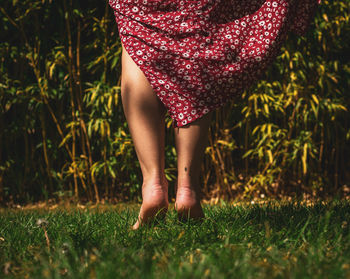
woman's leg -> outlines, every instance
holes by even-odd
[[[140,210],[138,219],[132,228],[137,229],[142,223],[146,223],[158,213],[165,213],[168,207],[168,184],[164,174],[164,148],[165,118],[166,110],[164,106],[153,91],[151,86],[143,73],[135,63],[123,47],[122,56],[122,67],[121,90],[122,100],[124,111],[140,165],[143,177],[142,194],[143,202]]]
[[[204,153],[205,148],[207,144],[209,126],[212,113],[210,113],[186,126],[179,128],[175,128],[175,136],[178,160],[178,171],[177,190],[175,207],[181,219],[188,218],[200,219],[204,216],[200,202],[200,187],[199,182],[200,168]]]

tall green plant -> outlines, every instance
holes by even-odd
[[[96,5],[95,0],[82,2],[69,0],[57,1],[48,0],[20,1],[5,0],[0,9],[2,30],[0,37],[0,202],[40,200],[64,195],[81,200],[97,202],[112,198],[128,200],[138,198],[142,181],[139,167],[120,101],[120,62],[121,46],[114,17],[107,1]],[[311,193],[323,190],[336,191],[349,182],[349,141],[350,137],[349,120],[349,62],[346,56],[349,51],[349,43],[346,37],[349,31],[349,3],[345,1],[323,1],[308,34],[302,38],[291,35],[282,49],[278,58],[261,81],[235,101],[216,113],[212,125],[203,170],[203,191],[206,198],[233,198],[242,193],[248,196],[263,194],[276,195],[301,191]],[[176,155],[170,118],[167,118],[166,175],[174,183],[176,176]]]
[[[231,106],[216,118],[221,124],[214,127],[212,144],[207,151],[214,163],[208,162],[208,170],[212,164],[215,170],[222,170],[227,173],[222,175],[233,179],[220,181],[214,189],[219,196],[233,196],[237,191],[241,193],[243,186],[245,194],[276,194],[287,191],[296,193],[301,190],[311,194],[325,190],[334,193],[349,181],[348,171],[349,165],[346,157],[349,152],[349,62],[345,55],[349,50],[349,40],[344,40],[349,32],[349,3],[338,1],[332,2],[324,1],[319,10],[314,23],[305,37],[298,37],[290,35],[277,60],[264,77],[253,89],[244,93],[240,102],[235,107]],[[236,160],[235,165],[241,179],[230,170],[231,164],[223,164],[220,154],[225,154],[229,141],[224,146],[217,143],[228,137],[222,128],[231,127],[231,136],[240,142],[224,157],[229,158],[244,151],[241,161]],[[234,110],[237,118],[225,117],[228,110]]]

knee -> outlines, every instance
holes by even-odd
[[[122,101],[125,106],[132,106],[133,108],[137,108],[141,110],[154,112],[158,111],[161,117],[165,117],[167,111],[164,105],[156,94],[151,88],[142,86],[142,84],[137,84],[135,80],[125,78],[124,80],[122,79],[121,87],[121,91]]]
[[[128,79],[122,78],[121,83],[121,84],[120,88],[122,97],[130,94],[130,93],[132,89],[132,84]]]

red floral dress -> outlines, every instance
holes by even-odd
[[[174,125],[179,127],[189,124],[209,112],[223,105],[240,94],[255,81],[277,55],[288,31],[292,31],[300,35],[305,32],[317,6],[319,0],[201,0],[197,1],[185,0],[109,0],[109,4],[113,8],[121,40],[127,52],[143,72],[156,94],[165,106],[174,121]]]

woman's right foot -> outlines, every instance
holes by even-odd
[[[196,191],[191,188],[193,187],[187,186],[181,186],[177,188],[175,207],[175,208],[178,213],[178,216],[180,220],[185,221],[189,219],[199,220],[204,218],[204,214],[200,203],[199,196],[196,192]]]

